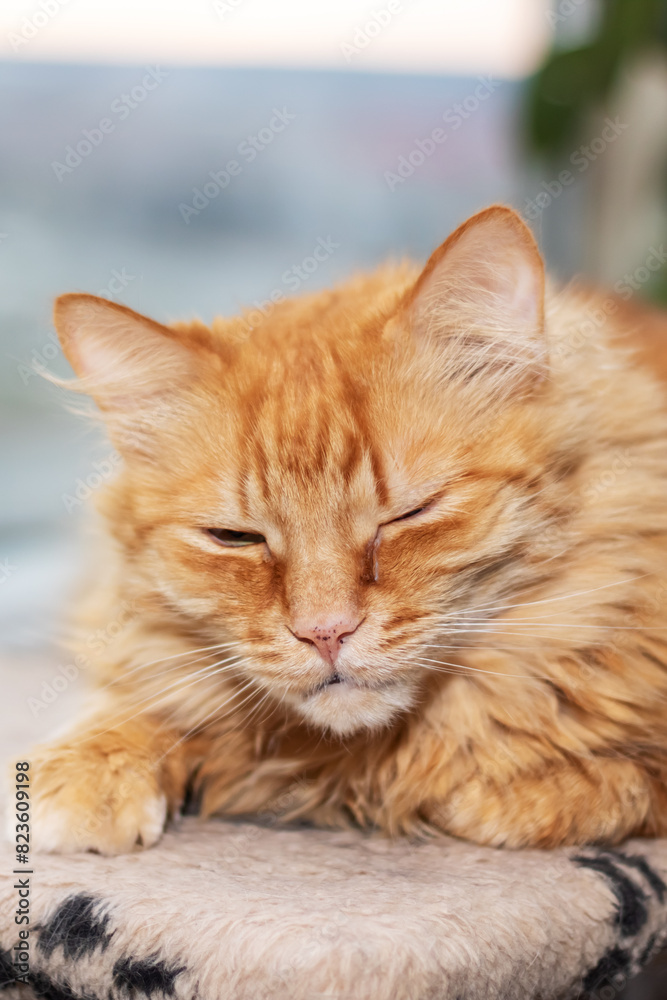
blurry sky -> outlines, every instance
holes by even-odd
[[[486,73],[515,78],[527,75],[536,67],[550,38],[547,0],[355,0],[129,0],[2,0],[0,7],[0,58],[55,61],[105,62],[115,64],[161,60],[170,64],[249,65],[309,67],[331,67],[408,72],[471,74]]]

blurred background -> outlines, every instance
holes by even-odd
[[[603,282],[623,298],[667,299],[667,3],[663,0],[324,0],[190,0],[4,0],[0,12],[0,435],[3,463],[0,520],[1,731],[3,744],[18,749],[70,716],[82,684],[67,673],[67,655],[59,647],[66,604],[86,549],[86,531],[96,492],[111,472],[110,448],[67,412],[62,395],[40,376],[40,371],[68,372],[50,324],[52,298],[63,291],[93,291],[161,320],[230,313],[245,305],[266,309],[273,292],[313,291],[389,258],[424,258],[469,214],[495,201],[511,203],[530,221],[554,275]],[[665,997],[667,988],[638,983],[617,997]]]

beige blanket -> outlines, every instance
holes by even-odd
[[[393,842],[352,832],[275,828],[186,818],[154,849],[122,857],[32,855],[30,882],[30,986],[0,986],[0,1000],[146,1000],[519,1000],[587,996],[601,1000],[612,997],[667,938],[667,841],[632,841],[617,852],[597,849],[507,852],[481,848],[450,839],[425,843]],[[18,893],[14,852],[5,844],[0,849],[0,982],[12,979]]]

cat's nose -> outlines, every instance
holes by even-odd
[[[353,614],[341,614],[313,619],[300,619],[294,622],[291,630],[295,637],[301,641],[315,646],[326,663],[334,664],[339,654],[342,643],[355,632],[361,623],[361,619]]]

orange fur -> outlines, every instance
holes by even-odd
[[[173,813],[189,786],[205,813],[264,813],[334,824],[352,820],[396,833],[436,828],[484,843],[512,846],[616,841],[630,834],[667,834],[667,620],[666,420],[664,388],[649,370],[650,344],[639,359],[618,322],[591,323],[595,293],[545,290],[541,258],[526,227],[511,210],[495,206],[470,220],[436,251],[424,270],[390,266],[336,289],[282,302],[251,331],[243,318],[165,327],[90,295],[63,295],[56,304],[56,326],[84,390],[94,396],[126,464],[100,501],[110,540],[92,616],[97,628],[114,619],[122,601],[136,609],[121,634],[99,658],[100,703],[93,717],[69,738],[35,753],[36,837],[46,848],[123,850],[142,833],[140,803],[164,793]],[[340,682],[325,686],[333,667],[293,631],[296,618],[317,621],[337,612],[359,624],[338,651]],[[244,532],[267,539],[239,548],[222,548],[204,529]],[[121,764],[143,786],[118,798],[113,782]],[[110,818],[96,835],[80,831],[102,807]],[[137,794],[135,826],[116,815]],[[65,816],[78,833],[63,834]]]

